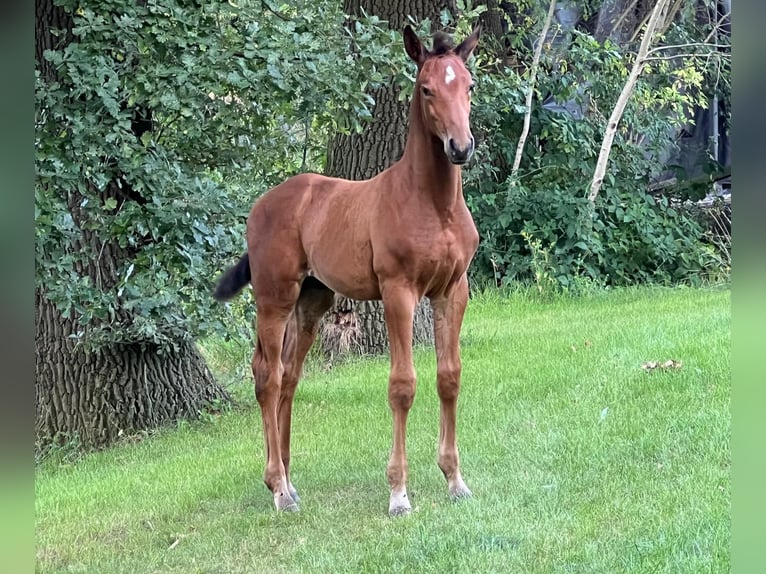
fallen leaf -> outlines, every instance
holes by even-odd
[[[679,368],[683,365],[681,361],[676,361],[671,359],[666,361],[660,366],[664,369],[675,368]]]
[[[641,367],[643,370],[650,371],[658,368],[662,370],[674,369],[678,369],[683,366],[683,362],[671,359],[669,359],[661,363],[654,361],[649,361],[642,364]]]

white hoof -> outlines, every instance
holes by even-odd
[[[274,496],[274,501],[275,507],[277,511],[292,512],[297,512],[299,508],[295,500],[291,497],[289,493],[286,492],[282,493],[276,493]]]
[[[288,483],[288,492],[291,498],[293,499],[295,503],[299,503],[300,501],[300,497],[297,491],[293,485],[292,483]]]
[[[472,493],[459,475],[454,480],[450,481],[449,488],[449,492],[450,496],[453,500],[457,500],[464,499],[472,497]]]
[[[389,516],[401,516],[409,514],[411,511],[411,505],[405,489],[398,492],[392,492],[390,497],[389,510]]]

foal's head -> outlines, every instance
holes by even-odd
[[[469,126],[470,103],[470,94],[473,87],[473,81],[465,63],[477,44],[480,32],[480,26],[476,27],[470,36],[455,48],[449,35],[438,32],[434,37],[433,48],[429,52],[409,25],[404,28],[404,40],[407,53],[418,67],[415,89],[420,103],[421,113],[426,127],[432,134],[443,142],[444,150],[450,162],[454,164],[463,164],[469,160],[474,150],[474,140]]]

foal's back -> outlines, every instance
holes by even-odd
[[[254,204],[247,222],[248,253],[251,259],[251,267],[259,276],[268,275],[278,282],[295,280],[299,283],[307,275],[316,276],[332,290],[357,300],[381,298],[378,283],[373,267],[371,232],[378,209],[380,185],[376,185],[376,180],[385,179],[384,172],[371,180],[351,181],[314,174],[303,174],[292,177],[268,192]]]

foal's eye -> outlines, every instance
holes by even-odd
[[[424,96],[428,97],[432,95],[432,92],[427,87],[423,86],[422,88],[422,92]]]

